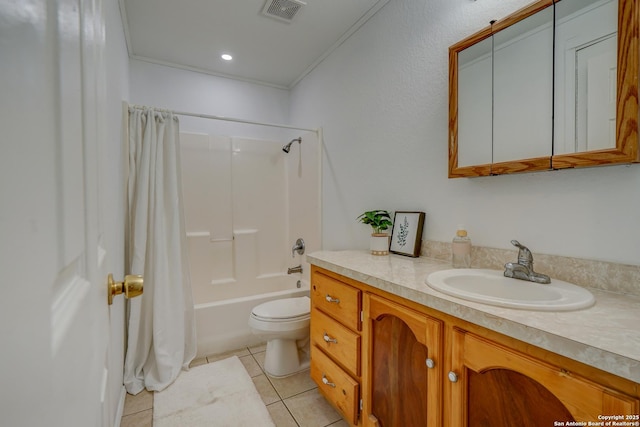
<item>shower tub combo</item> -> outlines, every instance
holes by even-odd
[[[302,254],[294,250],[298,238],[304,238],[307,253],[320,249],[320,153],[317,135],[309,134],[293,139],[283,147],[283,141],[252,140],[203,134],[181,133],[182,182],[191,280],[196,322],[198,357],[220,353],[261,343],[265,338],[253,333],[249,325],[249,318],[254,307],[272,300],[309,296],[309,265]]]

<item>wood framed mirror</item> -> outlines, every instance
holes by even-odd
[[[449,52],[449,177],[468,177],[636,162],[640,161],[638,150],[638,92],[640,0],[539,0],[450,47]],[[594,76],[603,76],[599,84],[593,86]],[[592,117],[600,110],[601,119]]]

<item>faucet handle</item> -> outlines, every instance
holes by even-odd
[[[533,262],[533,258],[532,254],[529,249],[525,246],[521,244],[516,240],[511,240],[511,244],[519,248],[518,259],[518,263],[521,264],[525,265],[530,264]]]
[[[299,255],[303,255],[305,250],[305,243],[303,239],[299,237],[292,248],[292,259],[293,257],[294,259],[296,251]]]
[[[515,246],[521,249],[526,248],[525,246],[521,244],[516,240],[511,240],[510,243]]]

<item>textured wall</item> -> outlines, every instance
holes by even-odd
[[[499,248],[510,248],[510,239],[517,239],[535,252],[634,264],[640,264],[640,166],[621,166],[506,176],[451,180],[447,178],[448,103],[448,46],[486,26],[491,19],[503,17],[527,4],[530,0],[391,0],[387,5],[295,87],[291,95],[291,122],[301,125],[323,126],[325,147],[323,170],[323,240],[325,249],[367,248],[369,230],[354,220],[361,212],[372,209],[426,211],[425,240],[448,241],[452,238],[458,223],[465,223],[474,244]]]
[[[193,113],[204,114],[281,124],[288,123],[289,92],[284,90],[163,66],[136,60],[130,60],[130,78],[131,82],[130,99],[132,103]],[[298,135],[293,133],[276,128],[182,116],[180,116],[180,131],[209,133],[209,134],[258,138],[270,138],[286,140]]]

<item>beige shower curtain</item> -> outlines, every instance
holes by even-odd
[[[124,380],[127,391],[135,395],[143,389],[159,391],[165,388],[175,380],[182,369],[186,369],[196,353],[195,321],[186,249],[186,238],[182,203],[179,146],[179,121],[172,113],[155,111],[149,108],[129,108],[129,161],[127,233],[127,254],[128,270],[132,274],[144,274],[144,292],[141,298],[128,300],[127,315],[128,336],[124,370]]]

